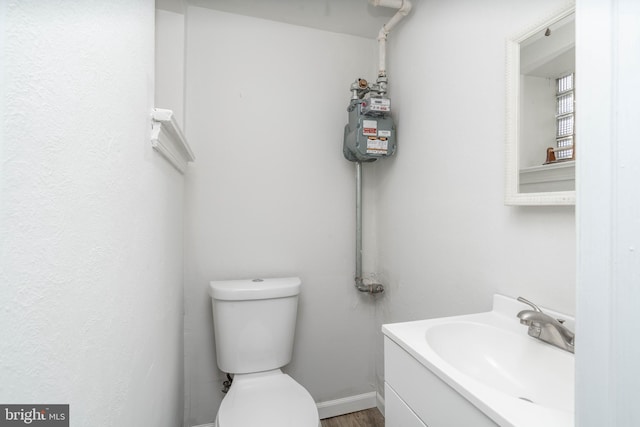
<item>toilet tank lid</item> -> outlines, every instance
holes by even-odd
[[[300,291],[301,281],[299,277],[286,277],[284,278],[263,278],[239,280],[211,281],[209,287],[209,293],[212,298],[220,300],[234,300],[238,301],[247,300],[255,300],[288,297],[298,295]]]

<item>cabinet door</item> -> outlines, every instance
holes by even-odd
[[[389,427],[427,427],[407,405],[402,400],[389,385],[385,383],[385,425]]]
[[[455,390],[419,362],[397,344],[385,337],[384,347],[385,369],[385,381],[417,416],[426,425],[430,427],[459,427],[463,426],[484,427],[494,427],[498,425]],[[389,423],[388,427],[398,427]]]

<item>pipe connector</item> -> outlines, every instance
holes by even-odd
[[[380,6],[398,9],[391,19],[387,23],[383,25],[379,32],[377,39],[379,47],[379,69],[378,76],[386,76],[386,41],[389,33],[397,24],[401,20],[408,15],[412,8],[412,3],[408,0],[369,0],[372,5],[376,6]]]
[[[356,277],[355,282],[355,286],[357,290],[364,293],[375,294],[384,293],[384,286],[381,284],[365,284],[361,277]]]
[[[398,9],[402,7],[404,2],[404,0],[369,0],[369,3],[373,5],[374,6],[380,6]]]
[[[395,15],[385,24],[380,28],[377,40],[379,41],[386,41],[388,35],[398,22],[408,15],[413,7],[409,0],[368,0],[375,6],[380,6],[398,9]]]
[[[350,90],[352,93],[352,100],[358,99],[362,99],[370,90],[368,82],[364,79],[359,78],[351,85]]]

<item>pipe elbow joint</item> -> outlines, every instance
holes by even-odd
[[[380,6],[398,9],[402,7],[402,3],[406,0],[369,0],[369,3],[374,6]]]
[[[406,16],[410,11],[412,7],[410,0],[369,0],[369,3],[374,6],[379,6],[391,8],[396,9],[404,15]]]
[[[386,25],[383,25],[378,34],[377,41],[379,42],[383,42],[387,40],[387,35],[388,37],[389,32],[386,28]]]
[[[412,5],[410,1],[408,0],[403,0],[401,8],[397,11],[405,16],[407,16],[410,12],[412,8]]]

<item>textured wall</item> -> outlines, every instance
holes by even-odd
[[[0,401],[4,403],[70,403],[72,426],[178,426],[182,418],[182,177],[149,146],[150,111],[153,106],[154,45],[154,1],[38,1],[0,2],[3,75],[0,168]]]
[[[388,289],[377,316],[380,323],[437,317],[490,310],[492,294],[521,295],[539,304],[569,313],[575,313],[575,216],[573,207],[504,207],[505,75],[505,39],[523,32],[570,3],[562,0],[519,2],[505,0],[467,1],[425,1],[418,3],[402,27],[390,37],[390,93],[398,123],[399,146],[396,158],[374,165],[378,193],[377,216],[379,272]],[[379,338],[378,361],[382,361],[382,344]]]
[[[293,361],[285,370],[306,387],[318,402],[374,391],[373,346],[375,331],[373,306],[369,296],[360,294],[353,288],[355,217],[355,167],[342,157],[342,138],[350,95],[349,86],[355,78],[374,76],[376,44],[371,40],[197,8],[188,9],[186,127],[199,159],[187,173],[186,306],[186,334],[187,394],[190,425],[212,422],[223,395],[220,391],[222,378],[216,366],[210,300],[206,290],[210,280],[262,276],[299,275],[303,282],[298,317],[298,326]],[[367,209],[366,220],[372,221],[371,211]]]
[[[155,107],[172,110],[179,125],[184,131],[184,114],[185,48],[185,11],[176,11],[160,9],[158,3],[156,4],[155,23],[156,28],[155,37],[156,42],[155,59]],[[180,0],[176,0],[173,5],[177,8],[182,5]],[[164,7],[172,6],[169,4]]]

